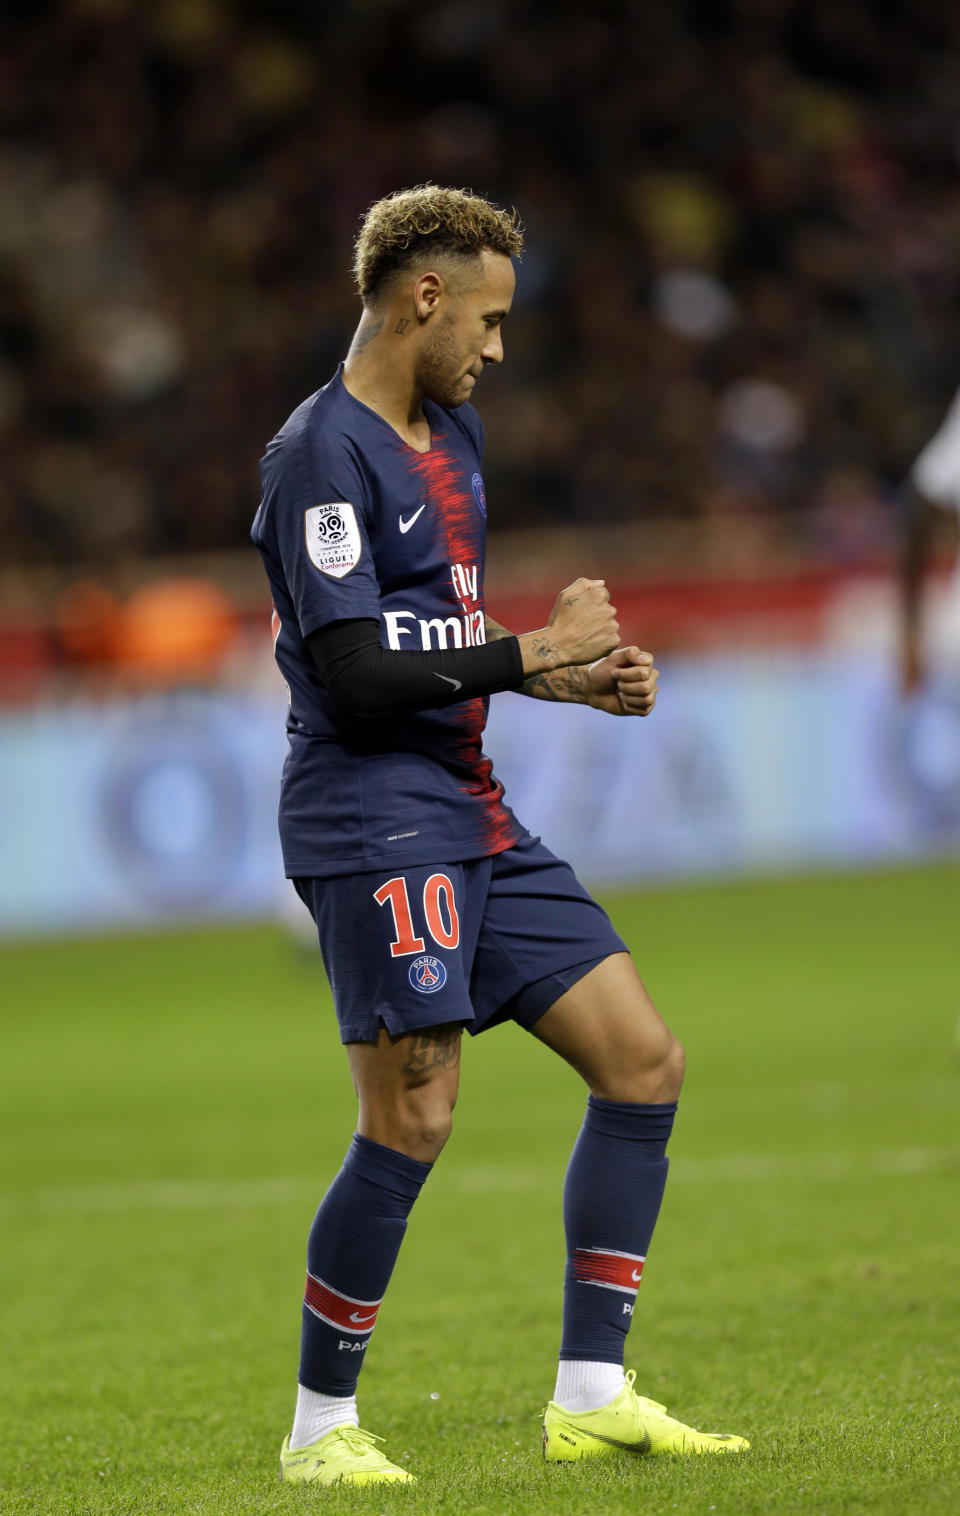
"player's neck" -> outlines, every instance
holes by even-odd
[[[413,376],[413,353],[407,344],[398,346],[389,311],[382,317],[366,311],[355,333],[343,370],[343,383],[351,395],[379,415],[411,446],[420,451],[429,450],[431,440],[429,424],[423,410],[423,395]]]

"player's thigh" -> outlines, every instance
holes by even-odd
[[[377,1044],[382,1028],[395,1037],[430,1027],[471,1020],[473,1013],[469,988],[470,970],[476,946],[476,922],[482,915],[482,906],[474,908],[474,896],[483,885],[473,864],[450,864],[365,873],[328,879],[297,880],[297,889],[313,914],[332,993],[342,1042]]]
[[[655,1007],[628,953],[615,953],[593,967],[560,996],[530,1029],[580,1073],[593,1093],[605,1099],[629,1102],[671,1101],[678,1095],[683,1075],[683,1050]]]
[[[589,969],[611,955],[627,951],[605,912],[579,881],[568,863],[558,858],[536,838],[528,838],[494,858],[471,981],[471,995],[476,1019],[468,1028],[473,1033],[511,1019],[528,1030]]]
[[[360,1107],[360,1134],[430,1162],[443,1146],[457,1094],[461,1025],[473,1017],[468,981],[488,874],[482,861],[477,864],[430,865],[321,880],[299,880],[297,886],[314,917]]]
[[[355,1042],[345,1045],[359,1106],[358,1129],[361,1135],[426,1162],[434,1162],[449,1136],[452,1114],[458,1095],[462,1024],[458,1022],[431,1026],[406,1033],[392,1034],[382,1027],[376,1042]]]

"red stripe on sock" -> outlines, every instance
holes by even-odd
[[[339,1293],[308,1273],[306,1279],[304,1301],[314,1313],[341,1329],[352,1334],[364,1335],[372,1331],[381,1301],[371,1302],[354,1299]]]
[[[572,1261],[575,1277],[580,1283],[607,1285],[636,1294],[643,1271],[644,1257],[612,1253],[594,1249],[576,1249]]]

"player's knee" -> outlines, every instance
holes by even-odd
[[[409,1092],[413,1098],[406,1099],[399,1110],[394,1114],[392,1140],[388,1145],[393,1146],[422,1162],[431,1163],[438,1158],[450,1135],[452,1128],[453,1100],[440,1092]]]
[[[421,1122],[418,1133],[419,1141],[424,1151],[432,1155],[422,1161],[433,1162],[439,1157],[451,1133],[452,1127],[452,1113],[448,1112],[445,1116],[438,1115]]]
[[[452,1113],[448,1113],[444,1116],[438,1112],[424,1115],[406,1123],[402,1134],[403,1150],[425,1163],[433,1163],[440,1155],[450,1135],[452,1128]]]
[[[676,1099],[682,1087],[685,1073],[685,1048],[671,1033],[670,1046],[661,1065],[661,1076],[665,1088],[672,1092],[663,1096],[665,1100]]]
[[[679,1040],[668,1031],[662,1045],[657,1047],[654,1055],[646,1064],[642,1064],[636,1071],[639,1085],[647,1092],[640,1099],[653,1102],[667,1102],[677,1098],[682,1086],[685,1067],[685,1051]]]
[[[644,1092],[636,1097],[640,1101],[659,1103],[675,1100],[679,1095],[683,1081],[685,1065],[685,1054],[683,1046],[669,1031],[664,1045],[656,1049],[656,1055],[650,1061],[640,1064],[636,1071],[637,1088]]]
[[[622,1048],[611,1067],[605,1071],[599,1083],[601,1087],[593,1086],[593,1092],[607,1099],[628,1103],[663,1103],[676,1099],[682,1087],[685,1064],[684,1048],[668,1029],[663,1028],[663,1033],[653,1045],[646,1040],[624,1055]]]

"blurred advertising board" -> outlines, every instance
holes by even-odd
[[[285,743],[282,706],[198,692],[111,703],[50,705],[0,716],[0,928],[3,932],[72,931],[271,914],[283,878],[276,838],[276,798]]]
[[[614,720],[591,711],[506,695],[493,700],[486,746],[517,815],[594,884],[628,884],[699,875],[877,863],[960,851],[960,685],[943,679],[906,703],[898,696],[888,664],[781,652],[664,662],[659,707],[648,720]],[[285,742],[281,699],[190,693],[112,703],[49,705],[0,715],[0,931],[6,936],[262,917],[274,914],[285,894],[276,835],[276,802]]]

